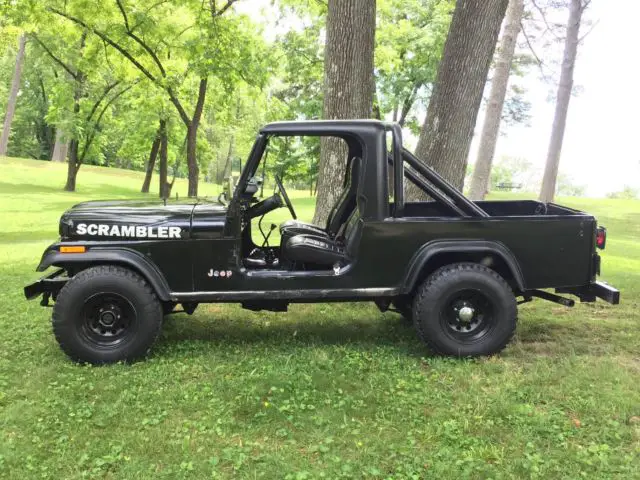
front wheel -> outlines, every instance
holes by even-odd
[[[90,268],[79,273],[70,280],[61,290],[54,306],[52,320],[53,332],[62,350],[74,361],[100,364],[134,360],[146,355],[160,333],[163,315],[163,309],[155,294],[145,280],[133,271],[117,266],[108,266],[104,265]]]
[[[459,263],[442,267],[431,275],[418,290],[413,303],[413,317],[415,326],[419,336],[435,353],[460,357],[469,357],[495,354],[504,349],[515,332],[517,317],[517,306],[515,297],[508,283],[496,272],[479,264],[467,263]]]

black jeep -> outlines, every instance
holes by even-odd
[[[571,294],[589,303],[598,297],[617,305],[620,292],[595,279],[600,272],[600,258],[595,249],[605,247],[606,232],[591,215],[554,204],[527,200],[472,202],[403,148],[399,126],[372,120],[340,121],[286,122],[269,124],[260,131],[234,191],[225,198],[177,200],[97,201],[77,204],[60,218],[60,240],[46,249],[37,270],[58,267],[53,273],[24,288],[27,299],[42,295],[43,306],[55,299],[52,322],[54,334],[63,350],[74,360],[99,364],[144,357],[159,334],[164,315],[175,311],[178,304],[189,314],[202,302],[236,302],[251,310],[285,311],[291,302],[373,301],[383,311],[392,308],[414,323],[419,337],[436,353],[461,357],[493,354],[506,347],[516,328],[517,304],[538,297],[572,307],[574,301],[556,294]],[[283,136],[329,136],[343,139],[347,147],[344,190],[323,227],[299,221],[281,179],[276,177],[277,193],[258,202],[260,164],[271,139]],[[278,226],[272,225],[261,244],[254,243],[251,220],[286,205],[293,219],[279,225],[280,245],[270,247],[267,236]],[[420,188],[429,200],[418,202],[404,201],[405,179]],[[554,294],[541,288],[555,288]]]

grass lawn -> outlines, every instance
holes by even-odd
[[[55,343],[49,323],[51,311],[24,300],[21,287],[39,276],[33,271],[44,248],[56,238],[58,217],[66,208],[84,199],[140,197],[141,173],[82,166],[76,194],[62,192],[65,165],[1,158],[0,207],[2,222],[0,241],[0,398],[0,478],[42,478],[292,478],[640,478],[640,201],[577,199],[558,199],[562,203],[595,213],[610,232],[603,258],[603,278],[622,290],[622,304],[616,307],[601,302],[568,308],[539,300],[521,307],[518,332],[513,343],[499,357],[469,361],[432,358],[397,314],[382,314],[369,304],[294,305],[288,314],[252,313],[236,306],[204,305],[191,317],[181,314],[167,318],[158,344],[146,362],[97,368],[70,363]],[[312,214],[312,202],[297,198],[301,218]],[[215,193],[217,188],[202,184],[203,193]],[[176,190],[186,192],[185,182],[177,181]],[[283,209],[275,221],[288,217]]]

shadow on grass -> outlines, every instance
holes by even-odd
[[[381,314],[363,309],[362,312],[340,311],[329,311],[325,314],[307,307],[305,311],[281,315],[270,313],[247,313],[214,306],[212,311],[198,312],[192,317],[182,314],[166,316],[161,339],[159,343],[160,348],[192,348],[194,344],[200,344],[199,349],[212,349],[222,346],[266,346],[280,353],[300,347],[335,346],[351,346],[362,349],[391,348],[401,355],[423,357],[431,355],[427,348],[417,338],[413,326],[394,313]],[[519,321],[515,338],[505,356],[530,357],[559,357],[569,355],[579,355],[600,356],[622,354],[634,354],[636,347],[633,336],[629,336],[624,327],[616,328],[593,322],[560,321],[542,318]]]
[[[34,183],[18,183],[0,182],[0,193],[7,195],[11,195],[22,196],[31,194],[40,195],[48,193],[59,195],[69,195],[71,201],[80,202],[72,196],[85,196],[111,198],[147,198],[154,199],[158,196],[153,194],[144,195],[133,191],[131,188],[123,187],[118,187],[107,183],[103,184],[83,185],[79,185],[76,192],[68,192],[64,191],[62,183],[59,187]]]
[[[50,240],[52,243],[58,239],[58,233],[49,229],[50,230],[41,230],[33,231],[31,230],[15,232],[8,232],[0,233],[0,244],[12,244],[29,243],[47,240]]]
[[[3,210],[3,213],[8,214],[20,214],[24,217],[26,215],[38,214],[45,213],[48,217],[50,216],[55,218],[55,215],[59,213],[61,215],[62,213],[83,200],[75,198],[69,198],[69,200],[46,202],[48,201],[38,201],[38,210],[32,209],[27,212],[23,209],[9,209]]]
[[[262,315],[261,319],[239,319],[226,315],[196,315],[189,317],[183,314],[165,316],[162,338],[159,343],[163,348],[184,342],[205,342],[215,345],[258,345],[279,346],[284,350],[299,346],[340,345],[355,345],[361,347],[378,347],[382,346],[395,348],[401,353],[413,355],[424,356],[428,353],[426,349],[419,341],[412,326],[397,315],[392,314],[378,315],[379,319],[373,319],[371,314],[364,314],[361,319],[327,320],[299,320],[273,314]]]
[[[41,195],[44,193],[53,193],[58,194],[65,193],[62,184],[58,187],[36,183],[18,183],[0,182],[0,193],[10,195],[15,193],[16,197],[31,194]]]
[[[516,338],[515,346],[525,352],[549,356],[580,355],[601,356],[617,354],[633,354],[638,350],[634,337],[629,335],[623,326],[613,327],[609,324],[599,324],[594,321],[578,321],[572,320],[560,321],[542,318],[538,318],[531,321],[523,321],[519,323]]]

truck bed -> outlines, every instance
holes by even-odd
[[[583,212],[566,207],[554,204],[545,204],[541,202],[533,200],[509,200],[501,201],[479,201],[474,203],[482,209],[491,217],[519,217],[542,216],[573,216],[588,215]],[[449,210],[443,205],[437,202],[429,201],[425,202],[406,202],[404,215],[408,217],[421,217],[425,218],[434,217],[457,217],[457,215]]]

